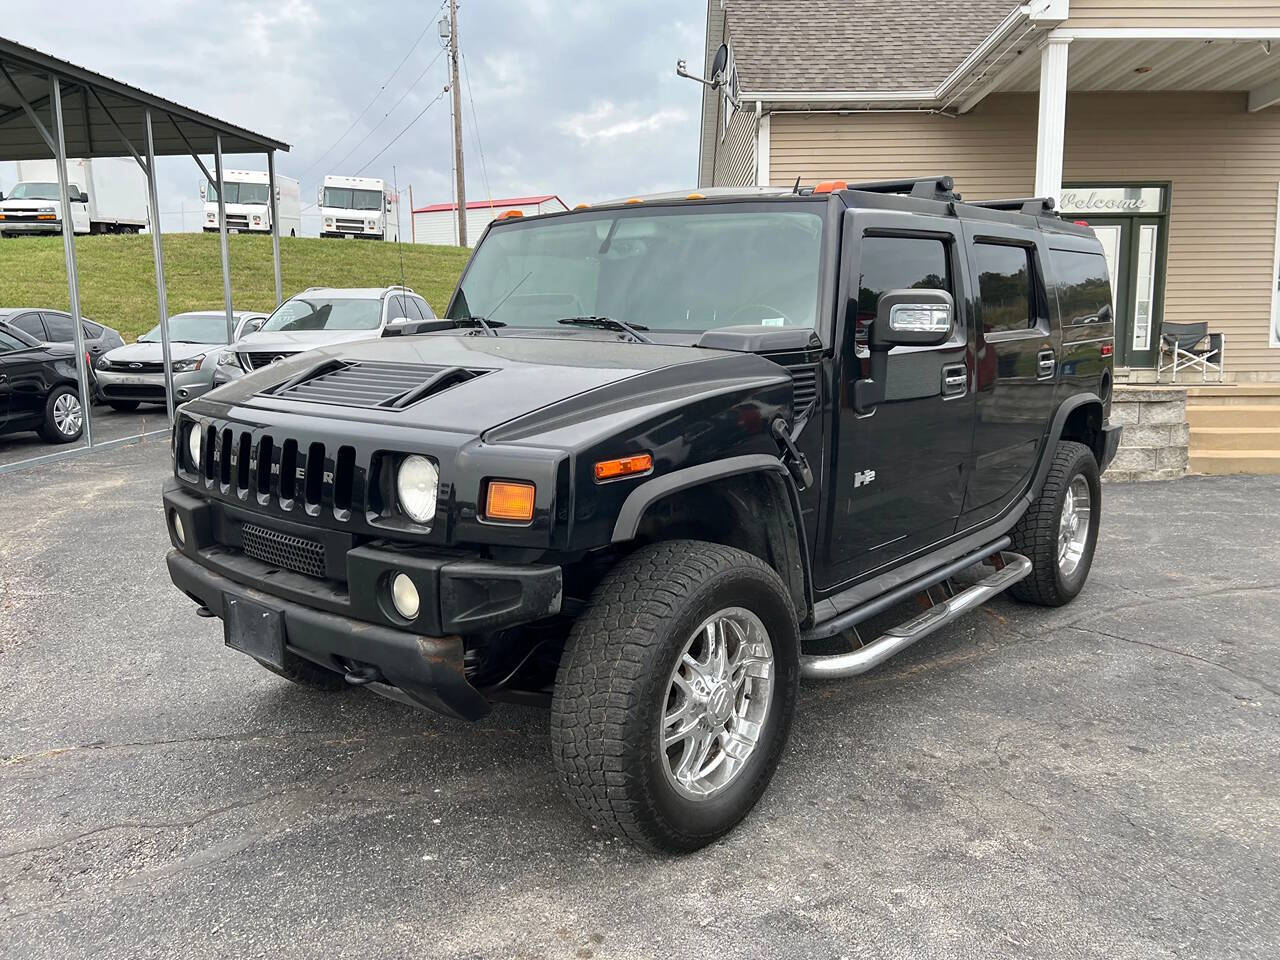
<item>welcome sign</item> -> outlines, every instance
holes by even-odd
[[[1059,208],[1062,213],[1126,216],[1148,214],[1161,214],[1165,212],[1165,189],[1161,187],[1082,187],[1084,188],[1063,188]]]

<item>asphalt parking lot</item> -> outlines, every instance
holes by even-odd
[[[331,698],[294,688],[223,647],[219,622],[202,620],[166,580],[159,486],[169,464],[165,443],[154,440],[0,478],[0,664],[7,682],[0,707],[0,953],[8,957],[905,957],[1262,957],[1280,952],[1280,649],[1279,478],[1211,478],[1106,487],[1103,534],[1090,585],[1075,605],[1051,612],[1000,600],[859,680],[804,688],[789,750],[770,791],[747,823],[723,842],[685,859],[656,859],[590,830],[562,800],[548,754],[546,714],[507,706],[473,727],[413,711],[357,691]]]
[[[119,412],[106,405],[94,405],[92,412],[92,426],[95,444],[139,435],[148,431],[167,430],[170,425],[164,407],[147,404],[132,412]],[[24,460],[59,452],[77,444],[51,444],[45,441],[33,430],[0,435],[0,466]],[[84,445],[83,436],[78,445]]]

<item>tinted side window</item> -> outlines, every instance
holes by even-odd
[[[979,291],[982,303],[982,321],[984,334],[1026,330],[1036,327],[1038,322],[1037,297],[1035,291],[1033,250],[1024,247],[979,242],[974,244],[974,259],[977,270]]]
[[[41,341],[45,341],[47,339],[44,327],[37,313],[26,313],[20,315],[9,322],[16,328]]]
[[[73,341],[75,337],[73,320],[68,316],[61,314],[47,312],[43,314],[49,340],[59,342],[68,342]]]
[[[1052,250],[1051,256],[1059,283],[1058,292],[1060,310],[1064,324],[1104,322],[1110,319],[1112,299],[1108,269],[1105,259],[1101,254],[1074,251]]]
[[[103,332],[103,328],[96,324],[87,321],[83,323],[84,335],[91,339],[101,336]]]
[[[412,319],[414,319],[409,309],[405,304],[402,296],[396,295],[388,298],[388,304],[386,316],[388,323],[402,317]]]
[[[435,314],[429,304],[424,300],[415,297],[409,299],[411,304],[416,306],[422,314],[422,319],[426,320],[435,318]]]
[[[8,352],[17,350],[26,349],[26,345],[14,337],[4,332],[0,332],[0,353]]]
[[[939,289],[954,294],[947,245],[942,239],[911,237],[867,236],[862,239],[856,327],[856,336],[859,343],[865,342],[868,327],[875,318],[880,297],[888,291],[898,289]]]

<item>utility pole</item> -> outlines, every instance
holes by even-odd
[[[449,32],[451,77],[455,157],[458,228],[458,246],[467,247],[465,180],[463,158],[463,142],[459,77],[459,50],[457,16],[457,0],[449,0]]]

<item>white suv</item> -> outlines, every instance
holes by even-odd
[[[415,323],[436,318],[428,302],[406,286],[370,288],[342,288],[312,287],[286,300],[256,331],[241,338],[220,358],[216,380],[221,383],[306,350],[333,344],[379,337],[397,323]]]

